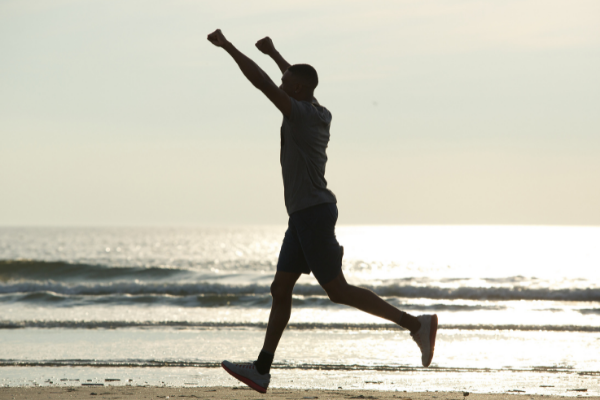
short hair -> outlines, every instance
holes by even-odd
[[[293,75],[299,79],[301,83],[312,88],[313,89],[317,87],[318,83],[318,76],[317,72],[311,65],[305,64],[296,64],[289,67],[288,69]]]

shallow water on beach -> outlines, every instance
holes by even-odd
[[[525,379],[528,392],[545,393],[552,389],[535,384],[550,379],[561,394],[583,379],[589,387],[600,374],[600,275],[600,227],[423,226],[341,226],[336,233],[345,250],[343,268],[348,281],[372,289],[394,305],[412,314],[437,313],[441,322],[432,368],[421,369],[418,350],[406,332],[378,318],[331,303],[311,276],[303,276],[295,289],[292,319],[276,355],[273,385],[334,387],[336,378],[340,385],[373,385],[388,391],[405,376],[405,386],[418,391],[419,381],[438,382],[433,390],[469,390],[452,383],[452,378],[485,386],[483,374],[492,374],[496,384],[506,388]],[[124,380],[127,373],[153,380],[168,368],[170,384],[185,385],[175,372],[199,374],[198,385],[234,384],[217,368],[221,360],[253,360],[261,347],[271,301],[269,291],[285,227],[206,228],[0,228],[0,376],[4,385],[29,385],[46,373],[70,375],[64,371],[119,371]]]
[[[488,393],[534,394],[568,396],[597,396],[600,392],[600,384],[597,376],[523,371],[516,373],[512,371],[440,371],[428,369],[391,371],[331,370],[273,369],[270,388],[370,390],[421,392],[430,391]],[[203,387],[210,386],[243,387],[220,368],[174,367],[148,368],[121,368],[109,367],[103,368],[81,367],[27,367],[27,373],[23,372],[24,367],[1,367],[0,385],[28,387],[41,386],[126,386],[146,386]]]

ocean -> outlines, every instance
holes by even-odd
[[[448,390],[600,396],[600,227],[492,226],[339,226],[336,233],[345,250],[343,269],[349,283],[369,288],[395,306],[413,315],[437,313],[440,325],[432,367],[421,368],[419,351],[406,331],[376,317],[330,302],[312,276],[302,276],[294,290],[292,317],[278,348],[272,373],[271,387],[347,389],[360,388],[403,391]],[[247,226],[243,227],[124,228],[0,228],[0,385],[16,386],[101,384],[108,385],[238,386],[237,382],[219,368],[221,360],[252,361],[260,351],[271,302],[269,290],[286,226]]]

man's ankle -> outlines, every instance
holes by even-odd
[[[406,329],[407,329],[412,333],[410,334],[414,334],[420,330],[421,324],[419,320],[415,317],[407,313],[403,312],[402,313],[402,317],[400,321],[399,325]]]
[[[253,362],[259,374],[263,375],[269,373],[275,355],[271,353],[264,350],[262,350],[259,355],[257,360]]]

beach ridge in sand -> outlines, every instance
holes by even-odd
[[[264,399],[306,400],[311,399],[367,399],[376,400],[380,399],[409,400],[460,400],[468,397],[468,400],[493,400],[510,399],[516,397],[528,400],[550,400],[576,396],[588,399],[600,400],[600,396],[588,396],[583,392],[565,396],[551,395],[531,395],[524,393],[480,393],[458,392],[414,392],[392,391],[352,390],[333,390],[273,389],[264,395],[245,387],[199,387],[193,388],[125,386],[109,386],[107,387],[6,387],[0,388],[0,399],[28,400],[49,399],[125,399],[129,400],[154,399],[222,399],[240,400],[249,399],[255,400]]]

